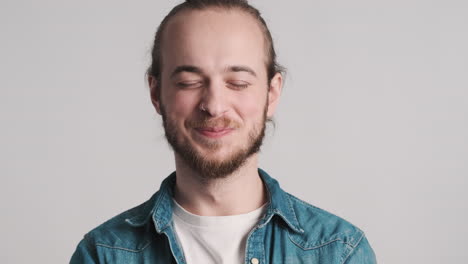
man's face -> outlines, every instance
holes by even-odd
[[[163,36],[162,51],[163,64],[160,83],[155,80],[151,83],[152,89],[161,89],[159,98],[152,92],[153,102],[158,112],[162,114],[166,137],[176,153],[193,169],[205,178],[218,178],[226,176],[234,171],[259,150],[264,134],[266,117],[272,117],[281,87],[281,76],[276,76],[270,86],[267,78],[265,45],[261,29],[255,20],[249,15],[237,10],[208,9],[201,11],[186,11],[172,18],[166,28]]]

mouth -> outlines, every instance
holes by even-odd
[[[224,136],[230,133],[234,130],[233,128],[225,127],[200,127],[195,129],[197,132],[206,137],[213,138],[219,138]]]

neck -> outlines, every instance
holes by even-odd
[[[258,158],[257,154],[252,155],[243,166],[230,175],[220,179],[206,179],[188,167],[182,159],[176,153],[176,183],[174,191],[174,198],[182,207],[193,214],[205,216],[220,216],[241,214],[250,212],[262,206],[266,201],[264,185],[258,173]]]

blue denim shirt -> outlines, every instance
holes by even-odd
[[[264,216],[248,235],[244,263],[265,263],[292,264],[299,263],[352,264],[371,264],[376,263],[375,255],[362,231],[348,222],[336,216],[307,203],[282,190],[277,181],[272,178],[260,168],[259,173],[267,189],[268,204]],[[172,263],[185,264],[184,252],[177,240],[172,221],[172,193],[175,182],[175,173],[173,173],[162,182],[159,190],[148,201],[113,218],[86,234],[73,255],[71,260],[71,264],[112,263],[118,264],[147,263]]]

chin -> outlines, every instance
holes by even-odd
[[[227,162],[232,159],[234,155],[234,151],[228,151],[227,147],[221,147],[214,150],[212,149],[204,149],[197,151],[199,156],[204,159],[211,162]],[[234,148],[229,148],[231,150]]]

